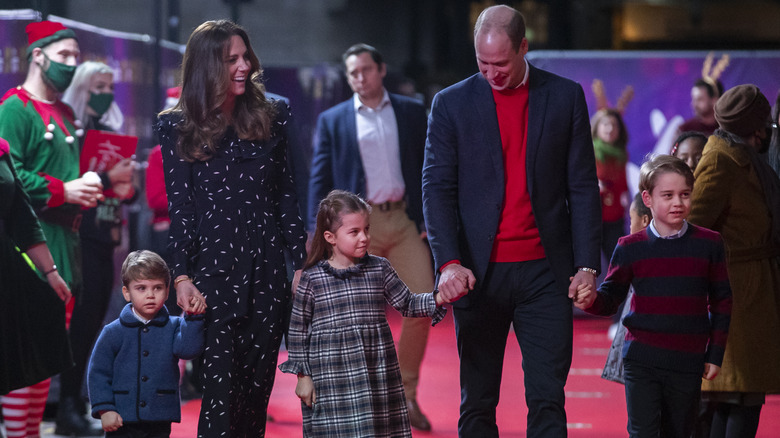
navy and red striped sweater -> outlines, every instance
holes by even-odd
[[[628,328],[622,357],[653,366],[685,372],[703,372],[704,363],[722,364],[730,320],[732,301],[726,266],[724,247],[720,233],[688,224],[688,231],[679,238],[661,239],[648,229],[621,238],[614,252],[606,278],[599,288],[597,298],[587,312],[598,315],[613,315],[625,299],[631,284],[635,291],[628,313],[622,323]]]

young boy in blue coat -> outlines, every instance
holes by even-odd
[[[204,344],[204,323],[205,301],[194,299],[195,313],[183,317],[170,316],[164,305],[169,290],[170,274],[167,266],[160,256],[153,252],[143,250],[130,253],[122,265],[123,296],[129,302],[123,309],[119,318],[104,327],[93,350],[88,369],[88,386],[93,418],[100,418],[107,437],[170,437],[171,422],[180,422],[179,374],[178,359],[194,359],[203,352]]]

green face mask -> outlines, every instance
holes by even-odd
[[[114,99],[114,93],[96,93],[90,92],[90,98],[88,102],[88,106],[99,116],[102,116],[109,108]]]
[[[69,66],[69,65],[53,61],[44,53],[44,57],[49,61],[49,68],[44,71],[44,76],[49,84],[55,88],[59,92],[64,92],[70,84],[75,73],[76,66]]]

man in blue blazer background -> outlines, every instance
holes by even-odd
[[[572,299],[577,300],[577,286],[584,283],[595,288],[596,269],[600,264],[600,202],[588,113],[582,88],[572,81],[530,66],[525,59],[528,48],[522,14],[506,5],[484,9],[475,26],[475,50],[480,73],[443,90],[434,99],[430,116],[423,174],[423,204],[428,236],[439,276],[438,288],[445,301],[463,288],[472,290],[454,306],[462,392],[458,435],[465,437],[498,437],[495,408],[498,404],[504,353],[509,329],[512,324],[523,354],[529,437],[563,437],[567,434],[564,389],[572,358]]]
[[[430,252],[425,237],[422,209],[421,177],[425,143],[427,119],[424,106],[417,100],[386,92],[383,83],[387,68],[376,48],[365,44],[356,44],[348,49],[343,56],[348,82],[354,93],[352,98],[325,111],[319,116],[315,135],[308,198],[308,230],[314,231],[319,202],[333,189],[347,190],[363,197],[373,206],[370,218],[371,236],[369,251],[374,255],[386,257],[413,293],[423,293],[432,291],[434,280]],[[429,322],[422,318],[404,318],[398,346],[398,355],[411,425],[419,430],[430,430],[431,426],[417,404],[416,393],[420,366],[427,343]]]

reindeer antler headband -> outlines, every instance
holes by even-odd
[[[594,79],[592,85],[592,90],[596,98],[596,104],[597,110],[602,110],[610,107],[607,97],[603,82],[599,79]],[[621,114],[623,114],[628,104],[633,98],[634,94],[634,90],[632,86],[628,84],[623,90],[614,108]]]
[[[725,69],[729,65],[730,59],[729,54],[723,54],[713,68],[712,65],[714,58],[714,52],[709,52],[705,59],[702,70],[702,79],[711,86],[714,91],[715,97],[719,97],[720,93],[717,84],[719,78]]]

